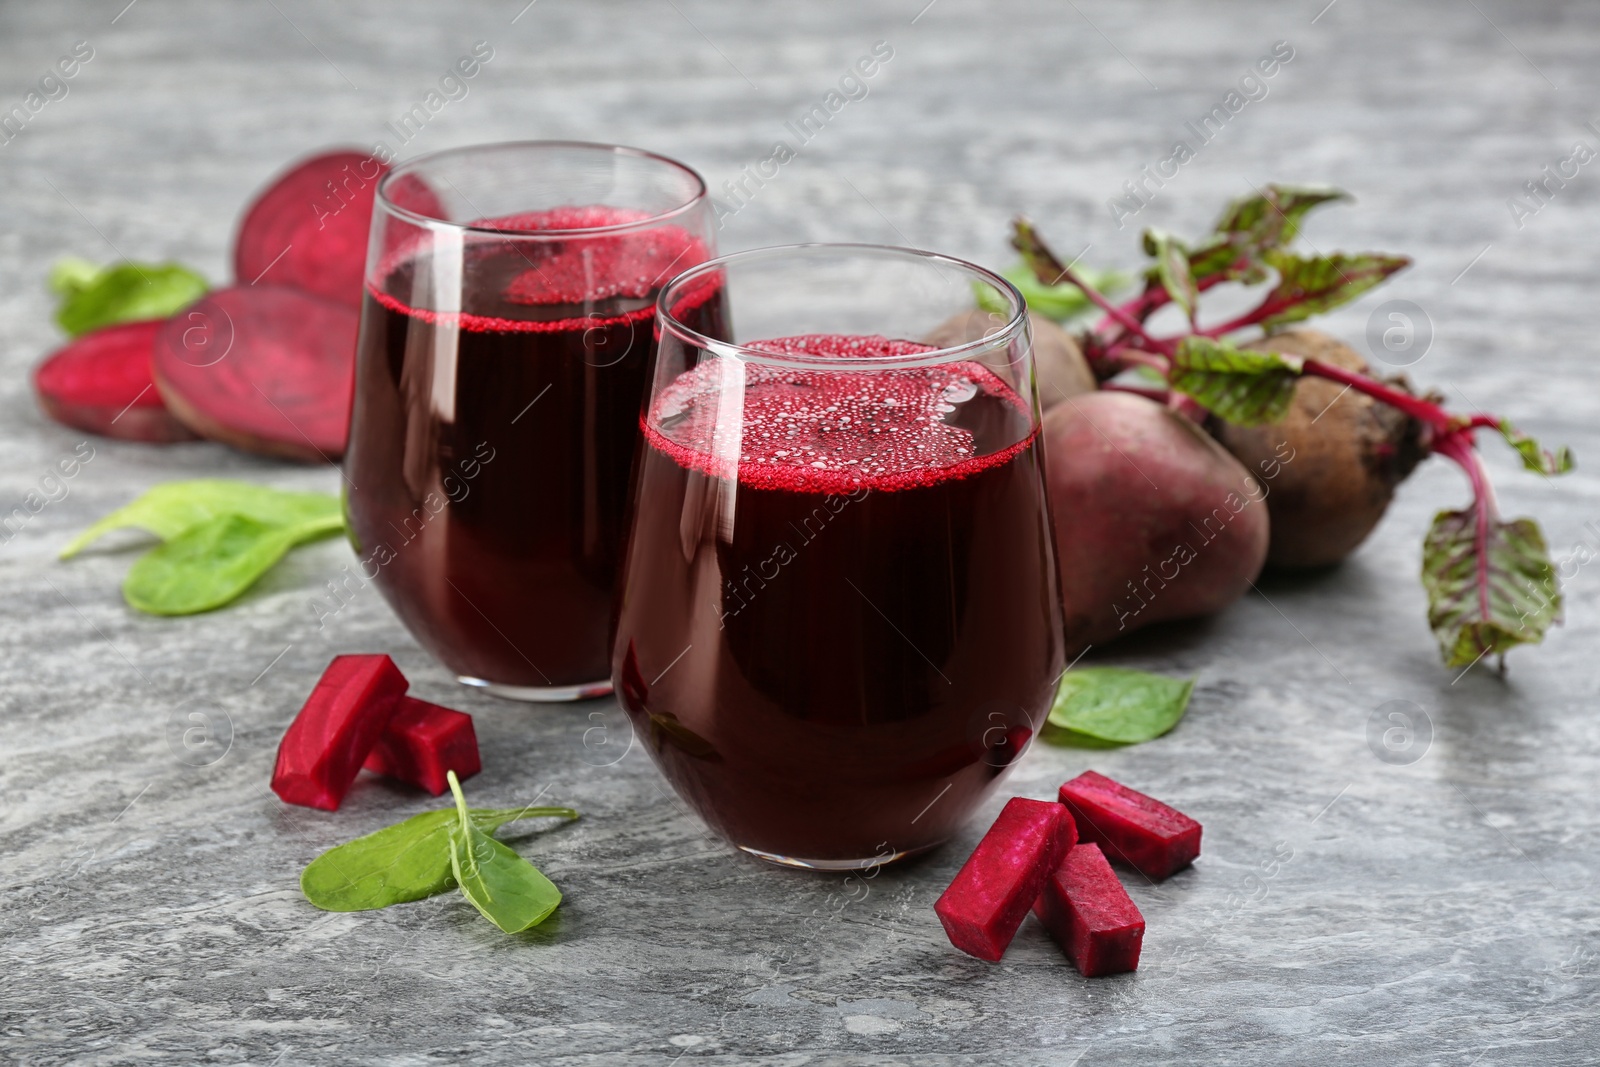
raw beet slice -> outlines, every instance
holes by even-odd
[[[273,180],[244,213],[234,242],[234,265],[238,284],[270,284],[291,286],[358,309],[361,301],[367,244],[377,184],[389,168],[369,154],[356,150],[336,150],[301,161]]]
[[[952,944],[963,951],[984,960],[998,962],[1039,893],[1045,881],[1077,839],[1072,817],[1060,804],[1013,797],[934,906]]]
[[[1032,910],[1083,975],[1091,977],[1134,971],[1137,967],[1145,928],[1144,920],[1097,845],[1091,843],[1074,846],[1048,879]]]
[[[336,810],[369,753],[391,721],[409,684],[388,655],[341,655],[332,660],[281,741],[271,787],[286,802],[327,810]]]
[[[1072,812],[1082,841],[1099,844],[1108,858],[1138,870],[1153,879],[1163,879],[1192,862],[1199,855],[1202,827],[1198,822],[1162,803],[1095,772],[1088,771],[1059,787],[1059,799]]]
[[[367,770],[401,780],[438,796],[448,790],[446,772],[453,769],[461,780],[480,772],[481,764],[472,718],[465,713],[406,696],[401,698],[393,717],[363,764]]]
[[[153,319],[113,325],[87,333],[52,353],[34,370],[34,386],[42,411],[58,422],[86,431],[120,439],[160,443],[194,440],[197,436],[168,412],[151,374],[151,354],[165,320]]]
[[[253,452],[312,462],[337,460],[345,448],[353,386],[358,314],[343,306],[288,287],[263,285],[216,290],[169,320],[153,347],[152,364],[155,381],[170,411],[200,435]]]

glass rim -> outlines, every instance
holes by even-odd
[[[901,246],[846,242],[805,242],[764,247],[721,255],[690,268],[675,276],[656,296],[656,322],[690,345],[746,362],[789,368],[841,370],[874,370],[933,366],[958,361],[1009,344],[1026,326],[1028,315],[1027,302],[1015,285],[998,273],[965,260],[935,252]],[[961,270],[993,286],[1010,300],[1013,311],[1003,326],[972,341],[908,355],[867,358],[778,354],[737,343],[710,338],[675,317],[669,307],[683,290],[711,273],[737,263],[821,250],[920,260]]]
[[[389,213],[416,225],[458,232],[491,234],[501,237],[538,240],[571,237],[575,235],[602,235],[650,228],[691,211],[708,200],[708,187],[702,175],[690,166],[665,155],[636,147],[600,142],[529,139],[475,144],[439,150],[414,157],[394,166],[379,181],[376,191],[376,204]],[[390,183],[427,165],[446,158],[518,149],[574,149],[602,154],[629,156],[664,165],[689,177],[694,184],[695,192],[682,203],[640,219],[600,226],[561,229],[511,230],[436,218],[393,203],[387,192]]]

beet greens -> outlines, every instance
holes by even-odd
[[[1495,430],[1519,454],[1526,468],[1549,477],[1572,469],[1570,450],[1547,451],[1503,419],[1490,414],[1456,415],[1443,408],[1438,395],[1416,395],[1403,380],[1387,382],[1317,360],[1241,347],[1251,340],[1353,301],[1411,263],[1407,257],[1376,253],[1303,256],[1289,250],[1307,213],[1320,205],[1350,198],[1336,188],[1272,185],[1228,205],[1209,235],[1192,244],[1153,228],[1143,234],[1144,251],[1153,258],[1142,292],[1120,305],[1104,297],[1078,270],[1059,261],[1026,218],[1015,219],[1012,242],[1041,285],[1081,290],[1105,315],[1077,339],[1102,383],[1134,367],[1160,376],[1168,388],[1154,393],[1175,409],[1200,419],[1207,413],[1243,427],[1282,421],[1301,377],[1324,377],[1400,410],[1416,425],[1424,452],[1445,456],[1464,470],[1474,495],[1466,509],[1439,511],[1424,541],[1421,575],[1429,604],[1428,618],[1447,666],[1468,667],[1492,652],[1502,657],[1516,645],[1539,642],[1561,615],[1562,597],[1544,537],[1532,518],[1503,520],[1476,444],[1478,430]],[[1200,295],[1223,282],[1269,287],[1253,310],[1220,323],[1201,325]],[[1152,314],[1171,303],[1186,315],[1187,331],[1159,336],[1146,326]]]

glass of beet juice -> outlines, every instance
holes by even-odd
[[[1029,330],[1022,298],[1006,280],[976,266],[927,252],[862,245],[809,245],[757,250],[709,261],[678,276],[658,298],[659,352],[646,408],[613,660],[615,686],[639,736],[678,793],[732,844],[771,862],[827,870],[872,867],[933,846],[950,836],[994,787],[1043,724],[1063,663],[1061,599],[1042,469],[1044,461]],[[970,313],[976,292],[998,312],[987,335],[948,349],[921,342],[950,317]],[[730,314],[708,328],[699,312],[709,294],[726,292]]]
[[[713,256],[712,215],[701,177],[673,160],[620,146],[528,141],[452,150],[397,165],[380,184],[369,249],[345,487],[350,534],[365,577],[374,581],[415,637],[464,681],[507,697],[534,700],[578,699],[609,692],[610,615],[624,537],[630,470],[654,357],[653,318],[657,293],[674,275]],[[721,328],[721,293],[713,285],[682,306],[684,320],[713,333]]]

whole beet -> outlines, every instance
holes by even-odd
[[[1034,312],[1028,312],[1041,408],[1047,410],[1070,397],[1093,392],[1097,386],[1096,379],[1075,338],[1057,323]],[[1001,317],[975,308],[944,321],[922,340],[942,348],[972,341],[999,330],[1005,323]]]
[[[1147,398],[1123,392],[1102,391],[1067,399],[1043,417],[1048,493],[1054,520],[1070,655],[1155,622],[1205,615],[1221,610],[1246,592],[1264,564],[1269,542],[1269,521],[1259,482],[1231,455],[1192,421]]]
[[[1289,415],[1280,423],[1244,428],[1213,419],[1213,434],[1267,487],[1272,533],[1267,562],[1273,568],[1300,569],[1327,566],[1342,560],[1366,538],[1382,517],[1399,482],[1408,476],[1425,453],[1419,442],[1422,427],[1397,409],[1326,379],[1305,377],[1298,382]],[[1367,374],[1366,360],[1331,336],[1306,328],[1269,336],[1248,347],[1296,355]]]

